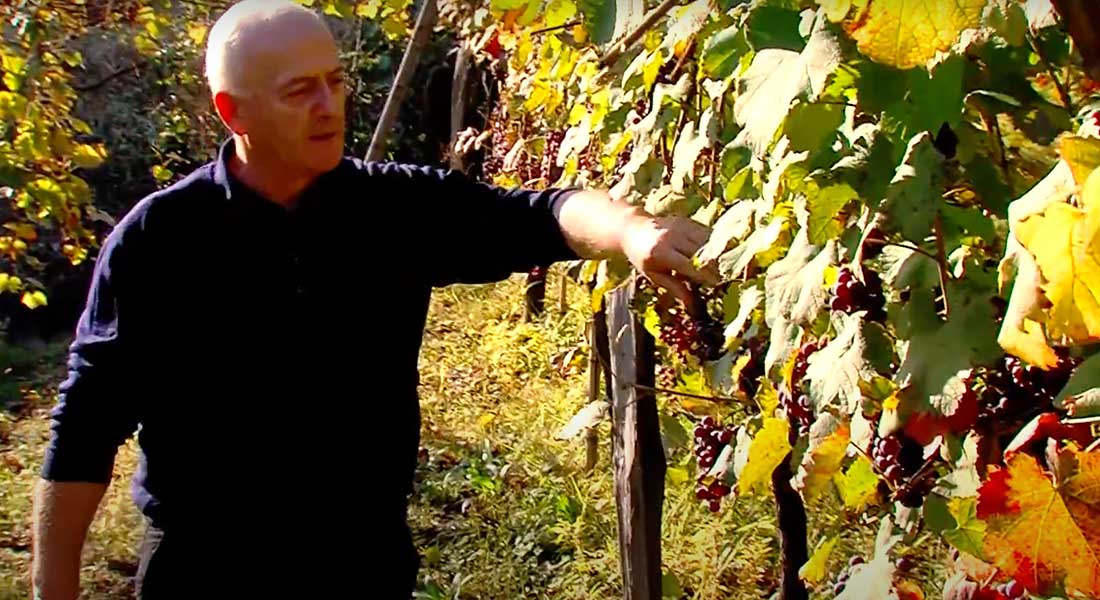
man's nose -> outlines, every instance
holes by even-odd
[[[314,108],[316,112],[322,115],[332,115],[337,113],[340,107],[341,98],[339,93],[331,86],[326,84],[319,87],[319,92],[315,99],[315,104]]]

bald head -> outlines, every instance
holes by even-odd
[[[256,67],[262,64],[266,67],[273,52],[285,48],[284,42],[292,37],[319,36],[332,40],[331,33],[320,16],[308,9],[289,0],[242,0],[228,9],[211,28],[207,43],[206,72],[208,83],[212,93],[225,92],[241,95],[249,93],[257,75],[270,75],[270,73],[256,73]]]

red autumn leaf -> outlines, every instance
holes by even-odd
[[[1077,424],[1063,424],[1059,415],[1053,412],[1047,412],[1037,416],[1023,428],[1004,450],[1004,456],[1008,458],[1035,442],[1051,439],[1058,441],[1071,440],[1082,446],[1088,445],[1092,438],[1090,425]]]
[[[1089,597],[1100,597],[1100,454],[1079,452],[1072,449],[1065,451],[1078,467],[1057,489],[1032,456],[1021,453],[1011,456],[1006,469],[995,469],[979,492],[978,515],[988,524],[983,551],[987,560],[1035,594],[1044,594],[1063,587],[1070,594],[1081,593]]]

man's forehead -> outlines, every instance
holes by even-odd
[[[332,36],[327,31],[314,28],[286,28],[264,27],[251,31],[240,39],[238,49],[241,53],[242,68],[278,86],[300,77],[312,77],[329,73],[340,68],[339,56]]]

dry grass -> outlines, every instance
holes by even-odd
[[[424,459],[418,472],[415,493],[410,502],[410,520],[423,560],[418,595],[422,598],[560,598],[592,600],[621,597],[614,499],[610,474],[608,425],[601,426],[600,463],[592,473],[583,473],[583,444],[555,439],[556,432],[586,400],[583,333],[587,302],[582,290],[572,285],[566,314],[557,313],[557,269],[551,275],[549,314],[540,323],[522,323],[522,277],[495,286],[457,287],[439,291],[434,298],[421,358]],[[691,481],[668,480],[664,532],[664,569],[669,597],[697,599],[766,598],[774,591],[777,544],[770,498],[740,499],[713,516],[694,499]],[[0,417],[0,487],[0,600],[27,597],[30,496],[47,433],[46,415],[63,362],[63,348],[56,348],[36,364],[24,364],[9,375],[20,381],[20,399]],[[128,481],[134,465],[134,449],[127,445],[119,458],[115,481],[90,535],[83,578],[88,599],[127,599],[141,521],[129,499]],[[853,552],[868,552],[874,526],[849,523],[831,564],[838,567]],[[812,513],[811,543],[821,535],[812,527],[845,522],[842,512],[830,505]],[[669,466],[691,469],[686,448],[674,449]],[[573,361],[563,366],[560,359],[574,349]],[[936,574],[929,573],[927,591],[933,591]]]

